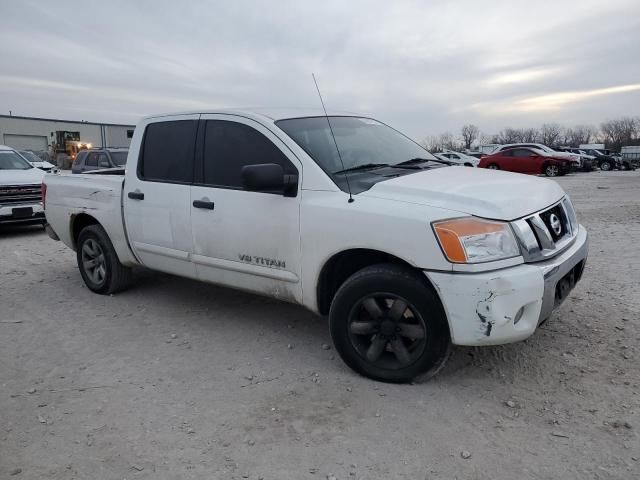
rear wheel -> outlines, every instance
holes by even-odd
[[[82,277],[89,289],[100,294],[108,294],[115,293],[124,289],[131,283],[131,269],[122,265],[119,260],[108,235],[100,225],[94,224],[82,229],[77,240],[77,262]]]
[[[406,267],[390,264],[382,264],[365,268],[352,275],[339,289],[332,303],[330,311],[330,329],[335,348],[347,365],[357,372],[372,379],[388,382],[408,382],[420,375],[432,376],[440,370],[448,357],[450,342],[448,326],[443,308],[434,292],[417,273]]]
[[[560,169],[557,165],[553,164],[549,164],[544,167],[544,174],[549,177],[555,177],[561,174]]]
[[[603,160],[600,164],[600,169],[603,171],[607,171],[612,170],[613,166],[611,162],[607,160]]]
[[[498,170],[500,169],[498,165],[494,163],[491,164],[486,167],[489,169]]]

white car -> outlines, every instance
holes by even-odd
[[[19,152],[31,165],[44,171],[48,172],[55,168],[55,166],[49,162],[40,158],[32,151],[24,150]]]
[[[75,250],[80,273],[89,290],[108,295],[128,287],[133,265],[249,291],[301,305],[321,315],[329,315],[330,332],[336,349],[351,369],[381,381],[402,382],[439,371],[448,356],[450,344],[482,346],[508,343],[528,338],[567,296],[581,276],[588,252],[587,231],[578,224],[570,199],[556,182],[508,172],[446,166],[415,142],[375,119],[343,114],[327,117],[314,110],[223,110],[154,116],[143,119],[135,130],[125,168],[78,175],[48,174],[45,179],[45,209],[49,235]]]
[[[0,225],[11,223],[45,223],[42,201],[41,185],[45,172],[39,169],[35,168],[16,151],[10,147],[0,145]]]
[[[434,154],[437,158],[457,164],[472,167],[477,167],[480,160],[476,157],[459,152],[448,150],[444,150],[443,152]]]

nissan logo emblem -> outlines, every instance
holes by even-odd
[[[558,216],[554,213],[552,213],[549,218],[549,221],[551,228],[556,236],[559,236],[562,232],[562,227],[561,222]]]

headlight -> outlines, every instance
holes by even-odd
[[[509,225],[504,222],[489,221],[471,217],[466,217],[436,222],[432,224],[441,247],[449,261],[456,263],[478,263],[509,258],[521,255],[513,233]]]

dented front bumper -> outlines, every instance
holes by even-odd
[[[580,225],[575,242],[564,252],[548,260],[534,263],[527,263],[500,270],[482,273],[459,273],[425,272],[437,291],[447,314],[453,344],[474,346],[503,344],[522,340],[530,336],[541,322],[549,317],[554,309],[560,305],[581,277],[588,252],[588,238],[586,230]]]

